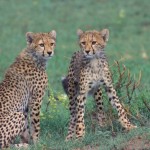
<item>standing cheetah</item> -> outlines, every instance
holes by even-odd
[[[88,31],[84,32],[79,29],[77,33],[79,37],[79,43],[81,50],[74,53],[72,57],[70,65],[68,74],[62,81],[63,86],[69,98],[70,102],[70,121],[68,133],[66,140],[72,139],[75,133],[77,138],[83,137],[85,133],[84,116],[85,103],[88,93],[92,93],[96,103],[97,107],[97,114],[100,125],[102,125],[105,119],[105,116],[103,110],[102,91],[100,86],[102,85],[105,89],[108,95],[111,104],[118,112],[119,119],[123,127],[130,129],[136,127],[129,122],[127,115],[123,107],[120,103],[115,90],[113,87],[111,75],[108,64],[105,54],[104,49],[108,40],[109,36],[109,29],[104,29],[101,31]]]
[[[27,145],[24,143],[28,143],[30,139],[29,128],[29,124],[31,131],[31,137],[35,143],[39,137],[40,123],[40,110],[42,99],[44,95],[45,90],[47,86],[48,80],[46,72],[46,64],[49,58],[53,56],[54,52],[56,37],[56,33],[54,30],[48,33],[36,33],[28,32],[26,33],[27,43],[27,48],[24,49],[16,59],[14,63],[10,66],[5,75],[4,80],[0,84],[0,148],[4,148],[9,146],[12,142],[16,136],[20,135],[22,140],[23,144],[19,144],[16,146]],[[30,125],[28,119],[30,118]],[[29,116],[30,113],[30,117]]]

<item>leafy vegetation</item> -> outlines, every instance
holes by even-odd
[[[50,149],[54,150],[63,149],[93,149],[107,150],[127,149],[128,141],[136,137],[140,136],[144,144],[144,137],[149,143],[150,139],[150,80],[149,76],[150,72],[150,57],[149,52],[150,48],[149,44],[150,38],[150,14],[148,13],[149,7],[149,0],[128,0],[124,1],[116,0],[88,0],[84,1],[78,0],[73,1],[65,0],[34,0],[30,1],[16,0],[2,0],[0,3],[0,28],[1,32],[0,39],[0,79],[2,81],[5,71],[13,61],[20,51],[26,46],[25,33],[29,31],[36,32],[47,32],[53,29],[57,30],[57,43],[55,55],[49,62],[47,69],[47,71],[49,78],[49,85],[50,94],[47,93],[44,99],[41,112],[41,133],[39,142],[35,145],[31,145],[28,149],[45,150]],[[86,125],[86,137],[81,141],[76,141],[64,142],[67,131],[69,116],[68,105],[68,100],[64,93],[61,84],[61,77],[66,74],[72,53],[78,49],[76,30],[79,28],[86,30],[96,29],[100,30],[107,27],[110,31],[110,39],[106,48],[106,52],[108,56],[109,63],[113,72],[118,68],[114,65],[114,60],[121,60],[121,65],[124,64],[130,71],[132,82],[138,81],[140,71],[142,79],[141,77],[140,85],[135,89],[129,104],[129,97],[125,97],[121,101],[126,109],[130,114],[131,121],[139,127],[129,132],[125,132],[117,121],[116,111],[112,110],[107,100],[107,96],[104,95],[105,109],[110,119],[109,118],[110,125],[103,128],[100,128],[97,124],[95,117],[95,108],[91,98],[87,100],[85,117]],[[118,91],[119,97],[123,97],[126,95],[123,91],[125,91],[124,86],[122,91]],[[117,83],[117,71],[114,75],[114,84]],[[129,92],[133,91],[130,88]]]

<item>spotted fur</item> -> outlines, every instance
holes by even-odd
[[[56,34],[54,30],[48,33],[32,33],[30,32],[26,33],[27,43],[27,48],[24,49],[16,59],[14,63],[10,66],[5,75],[4,80],[0,84],[0,147],[3,148],[8,147],[13,141],[16,136],[20,135],[23,143],[28,143],[30,139],[30,135],[34,142],[38,140],[40,128],[40,109],[45,90],[46,89],[48,80],[46,72],[46,64],[48,59],[52,57],[54,53]],[[29,123],[28,121],[30,117],[30,122],[31,136],[29,133]]]
[[[109,67],[107,59],[105,53],[104,49],[108,40],[109,36],[109,29],[105,29],[101,31],[89,31],[83,32],[82,30],[78,30],[79,43],[81,50],[74,53],[71,60],[68,75],[63,79],[62,83],[65,90],[69,98],[70,102],[70,121],[69,125],[68,134],[66,140],[72,139],[75,134],[77,138],[83,137],[85,133],[84,114],[85,108],[85,104],[87,96],[90,92],[92,94],[95,100],[97,108],[97,113],[99,124],[102,126],[105,122],[106,117],[105,116],[103,109],[102,92],[101,87],[104,87],[107,93],[109,100],[112,105],[118,112],[119,119],[123,127],[130,129],[136,127],[130,123],[127,117],[126,112],[123,107],[119,101],[118,97],[112,83],[111,73]]]

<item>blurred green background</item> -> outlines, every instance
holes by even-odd
[[[63,93],[63,90],[61,86],[61,77],[67,74],[70,58],[74,51],[79,49],[76,31],[79,28],[83,30],[94,30],[92,29],[100,30],[107,27],[110,31],[110,38],[105,50],[108,56],[110,65],[114,63],[114,61],[123,58],[123,63],[130,69],[131,73],[137,77],[140,70],[142,71],[142,80],[141,85],[143,93],[150,103],[149,97],[150,83],[150,34],[150,0],[87,0],[83,1],[79,0],[39,0],[1,0],[0,3],[0,70],[0,79],[2,81],[5,71],[14,60],[16,56],[20,53],[22,49],[26,47],[26,42],[25,33],[29,31],[34,32],[48,32],[55,28],[57,35],[57,43],[54,57],[49,62],[47,69],[50,85],[55,93]],[[63,124],[64,130],[61,131],[66,133],[66,124]],[[56,146],[55,141],[50,144]],[[68,115],[66,118],[66,123],[68,120]],[[56,125],[58,123],[56,119],[55,121]],[[62,109],[62,113],[64,113]]]

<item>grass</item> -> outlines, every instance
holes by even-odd
[[[140,127],[126,134],[116,120],[113,124],[114,126],[115,136],[112,136],[112,132],[111,125],[103,129],[94,124],[90,117],[86,117],[92,112],[94,107],[92,101],[88,101],[85,119],[86,119],[86,137],[81,141],[74,141],[66,143],[64,141],[67,131],[67,127],[69,116],[68,110],[62,105],[57,106],[58,111],[52,111],[53,107],[50,106],[47,114],[45,111],[46,103],[49,101],[46,95],[42,107],[42,112],[45,116],[41,118],[41,134],[39,143],[35,146],[32,145],[30,149],[67,149],[86,148],[90,145],[92,149],[96,148],[102,150],[117,149],[121,149],[121,146],[133,137],[147,133],[150,138],[149,128],[150,124],[150,113],[141,100],[143,99],[150,103],[149,97],[150,95],[150,80],[149,76],[150,72],[150,57],[149,52],[150,48],[149,44],[150,38],[150,20],[149,22],[150,14],[148,13],[149,7],[149,0],[130,0],[125,1],[117,0],[89,0],[83,1],[77,0],[73,1],[65,0],[47,0],[43,1],[39,0],[26,1],[20,0],[8,0],[6,1],[2,0],[0,3],[0,28],[1,32],[0,39],[0,79],[2,81],[5,71],[13,61],[18,54],[26,45],[25,33],[29,31],[36,32],[47,32],[53,29],[57,30],[57,44],[54,57],[49,62],[47,69],[50,84],[54,93],[64,93],[61,84],[61,77],[65,75],[68,69],[70,58],[73,52],[78,49],[76,31],[79,27],[84,30],[109,28],[110,32],[110,39],[106,48],[106,52],[108,56],[110,65],[113,64],[114,60],[119,60],[120,58],[124,58],[122,62],[130,69],[132,75],[138,76],[140,69],[142,73],[142,80],[140,89],[136,91],[136,94],[131,105],[131,110],[134,116],[137,112],[142,115],[142,118],[145,122],[142,128],[138,120],[132,119],[134,123]]]

